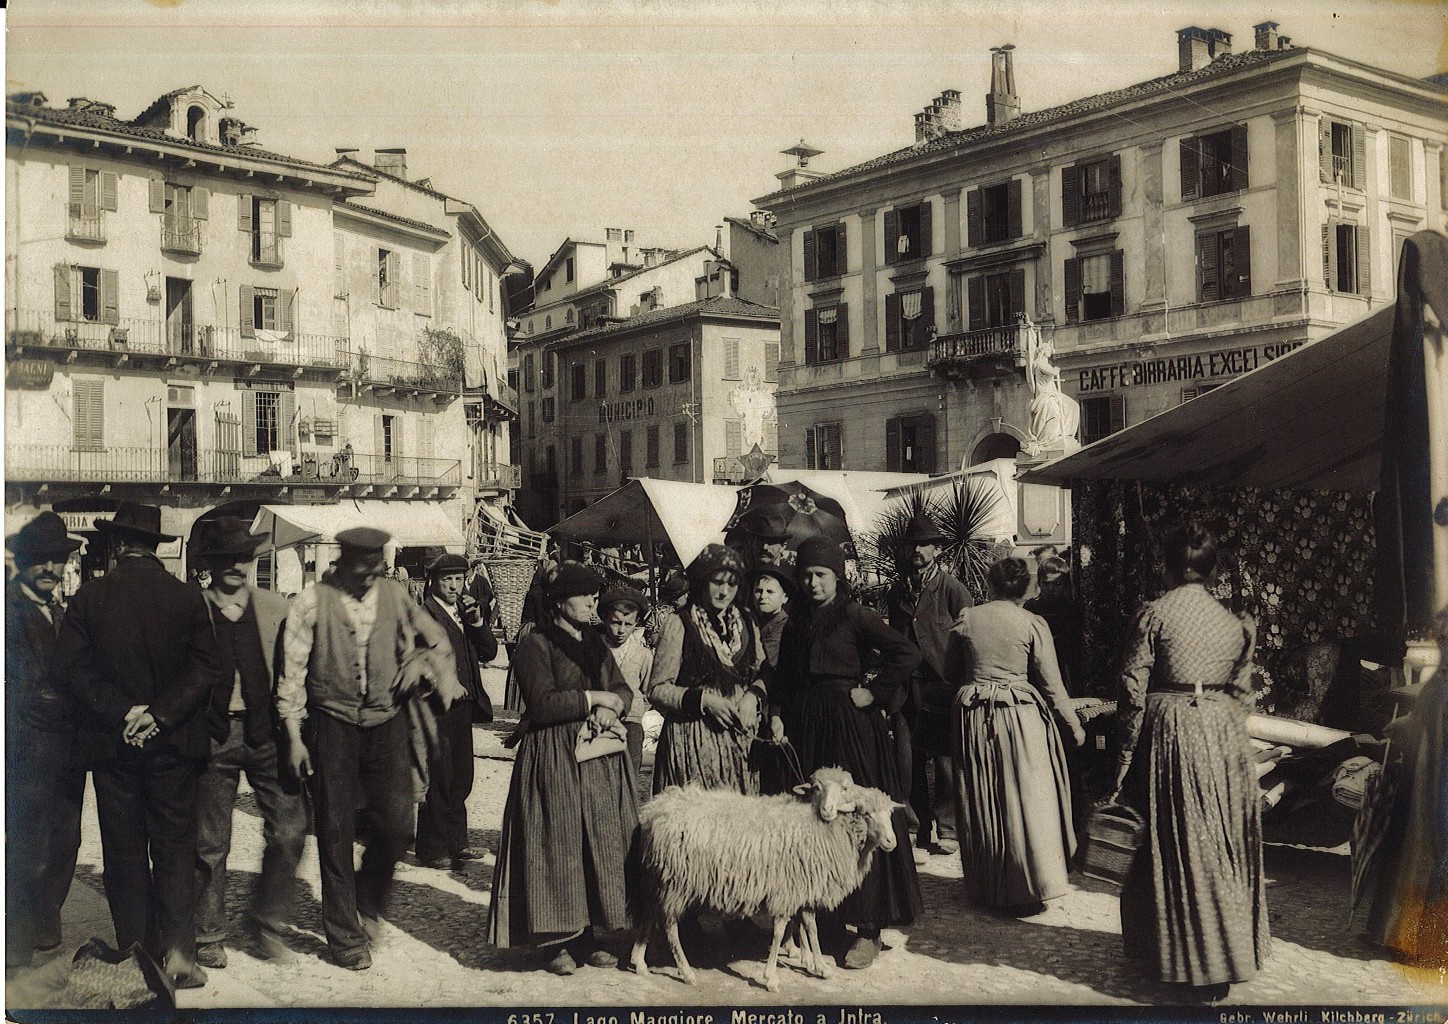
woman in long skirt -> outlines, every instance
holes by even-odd
[[[1054,716],[1078,748],[1086,738],[1061,681],[1051,632],[1043,619],[1019,606],[1032,578],[1025,560],[1006,557],[988,571],[993,600],[964,610],[953,627],[946,656],[946,678],[962,685],[957,695],[953,724],[958,830],[964,879],[973,900],[1021,913],[1040,910],[1044,902],[1069,892],[1068,862],[1075,849],[1069,780],[1065,752]]]
[[[772,697],[778,712],[772,723],[776,736],[787,733],[806,776],[819,767],[844,767],[857,784],[882,790],[900,803],[894,817],[896,844],[892,852],[877,851],[863,883],[837,908],[837,921],[857,927],[844,961],[847,968],[866,968],[880,952],[880,931],[883,926],[909,926],[922,906],[905,811],[909,780],[901,780],[888,717],[903,705],[909,678],[921,659],[911,642],[890,628],[877,613],[850,599],[844,579],[844,555],[837,543],[814,537],[799,545],[795,570],[806,599],[785,625]],[[872,680],[865,682],[866,666],[879,670]]]
[[[1140,611],[1123,664],[1119,710],[1121,747],[1115,794],[1142,813],[1147,823],[1146,838],[1132,866],[1121,895],[1122,932],[1126,955],[1148,959],[1164,982],[1197,986],[1199,999],[1221,998],[1229,984],[1249,980],[1265,960],[1270,942],[1262,864],[1259,792],[1247,729],[1254,631],[1252,624],[1236,617],[1205,590],[1217,567],[1217,541],[1206,528],[1193,524],[1172,531],[1163,551],[1169,592]]]
[[[517,678],[526,704],[525,731],[518,746],[503,822],[489,914],[489,941],[500,948],[522,945],[540,946],[551,955],[548,971],[572,975],[580,961],[596,966],[615,966],[617,959],[601,947],[596,932],[629,927],[624,864],[638,824],[630,760],[624,751],[579,762],[576,749],[586,721],[595,729],[615,727],[629,706],[632,694],[603,640],[591,626],[601,582],[594,572],[579,563],[564,563],[546,586],[550,615],[517,645]]]

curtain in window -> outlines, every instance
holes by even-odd
[[[1081,277],[1081,290],[1083,294],[1092,294],[1109,293],[1111,289],[1110,278],[1110,260],[1108,255],[1097,255],[1081,258],[1079,262]]]
[[[836,322],[838,311],[838,307],[829,307],[817,310],[818,323],[823,324],[832,324]]]
[[[901,310],[903,318],[908,321],[912,321],[918,319],[922,311],[922,295],[920,291],[904,293],[901,297]]]

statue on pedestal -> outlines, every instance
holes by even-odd
[[[1038,455],[1046,451],[1073,450],[1080,445],[1077,439],[1080,422],[1080,409],[1077,402],[1061,391],[1061,370],[1053,363],[1054,345],[1024,314],[1017,314],[1023,332],[1026,360],[1026,380],[1032,396],[1030,405],[1031,423],[1029,435],[1023,448],[1027,455]]]

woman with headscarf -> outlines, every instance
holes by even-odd
[[[841,904],[833,918],[836,927],[853,924],[856,930],[845,956],[846,968],[865,968],[880,954],[880,928],[909,926],[923,906],[914,861],[908,841],[909,823],[904,812],[909,780],[901,780],[889,718],[903,706],[910,677],[921,659],[918,651],[875,612],[852,599],[845,578],[845,557],[839,545],[825,538],[810,538],[799,546],[796,562],[797,581],[804,597],[792,611],[783,631],[773,693],[777,714],[771,724],[775,738],[787,734],[798,755],[804,776],[821,767],[840,767],[850,772],[857,784],[881,790],[900,802],[895,811],[896,846],[890,851],[878,850],[862,885]],[[876,671],[867,681],[866,669]]]
[[[582,734],[617,727],[633,696],[603,640],[592,627],[601,582],[595,573],[578,562],[561,565],[545,587],[549,613],[535,630],[519,641],[516,654],[517,680],[527,706],[505,809],[489,914],[489,940],[499,948],[532,944],[552,953],[547,969],[554,974],[573,974],[580,961],[596,966],[613,966],[617,959],[600,946],[598,932],[629,927],[624,863],[637,828],[637,807],[629,758],[622,752],[579,761],[577,750]]]
[[[1050,630],[1043,619],[1020,606],[1032,576],[1024,559],[1004,557],[989,568],[991,600],[963,611],[952,629],[946,653],[946,678],[959,683],[952,726],[957,787],[957,823],[964,880],[973,900],[1019,912],[1039,911],[1044,902],[1069,892],[1068,862],[1075,849],[1068,770],[1057,722],[1079,748],[1086,738],[1061,680]]]
[[[752,621],[735,603],[744,567],[739,554],[722,544],[708,545],[689,566],[689,599],[677,616],[666,617],[644,694],[665,719],[655,756],[653,788],[658,793],[668,786],[694,783],[710,789],[728,789],[747,794],[759,793],[759,773],[750,766],[749,752],[765,706],[766,692],[759,675],[764,653]]]
[[[1147,959],[1163,982],[1195,986],[1197,999],[1221,999],[1231,983],[1249,980],[1264,962],[1270,943],[1262,863],[1261,798],[1246,721],[1250,708],[1254,623],[1236,617],[1205,589],[1217,568],[1217,542],[1211,531],[1191,523],[1169,533],[1163,551],[1168,592],[1140,610],[1123,663],[1118,718],[1120,748],[1114,798],[1122,797],[1146,818],[1146,835],[1124,883],[1120,900],[1122,934],[1126,955]]]

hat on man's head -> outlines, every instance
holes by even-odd
[[[157,544],[175,540],[177,536],[161,532],[161,510],[159,506],[125,501],[121,501],[111,519],[96,519],[94,528],[104,536],[110,536],[120,541],[135,540]]]
[[[357,551],[380,552],[391,539],[391,535],[386,531],[371,527],[354,527],[338,532],[335,536],[336,542],[344,548],[349,548]]]
[[[641,616],[648,610],[649,604],[646,596],[631,586],[617,586],[610,588],[603,592],[599,602],[598,610],[600,617],[606,616],[612,608],[630,604],[636,607]]]
[[[786,595],[793,596],[796,591],[796,581],[791,571],[792,567],[766,564],[760,564],[750,570],[745,574],[741,587],[747,593],[752,593],[753,588],[761,577],[769,577],[778,581]]]
[[[677,572],[671,572],[662,583],[659,590],[660,600],[666,603],[672,603],[688,593],[689,587],[687,579],[681,574]]]
[[[17,558],[33,562],[45,560],[63,560],[80,547],[82,542],[69,536],[63,519],[53,511],[44,511],[6,540],[6,547],[14,553]]]
[[[787,526],[787,516],[781,508],[769,507],[754,510],[746,515],[740,524],[742,530],[764,542],[771,543],[787,542],[790,537]]]
[[[270,533],[252,534],[246,521],[232,517],[223,517],[212,520],[204,520],[199,523],[192,542],[196,554],[203,557],[218,556],[254,557],[263,545],[268,544]]]
[[[831,569],[839,579],[843,580],[845,575],[845,555],[839,544],[825,537],[819,536],[806,539],[799,547],[797,553],[796,570],[797,578],[801,577],[808,567],[822,567]]]
[[[921,510],[917,510],[908,523],[905,530],[901,536],[901,542],[908,544],[934,544],[938,545],[950,539],[930,517]]]
[[[426,571],[430,576],[435,576],[467,572],[470,564],[462,554],[444,552],[427,564]]]
[[[579,562],[567,561],[562,563],[546,585],[546,593],[549,599],[568,598],[599,593],[602,588],[600,577],[593,570]]]

